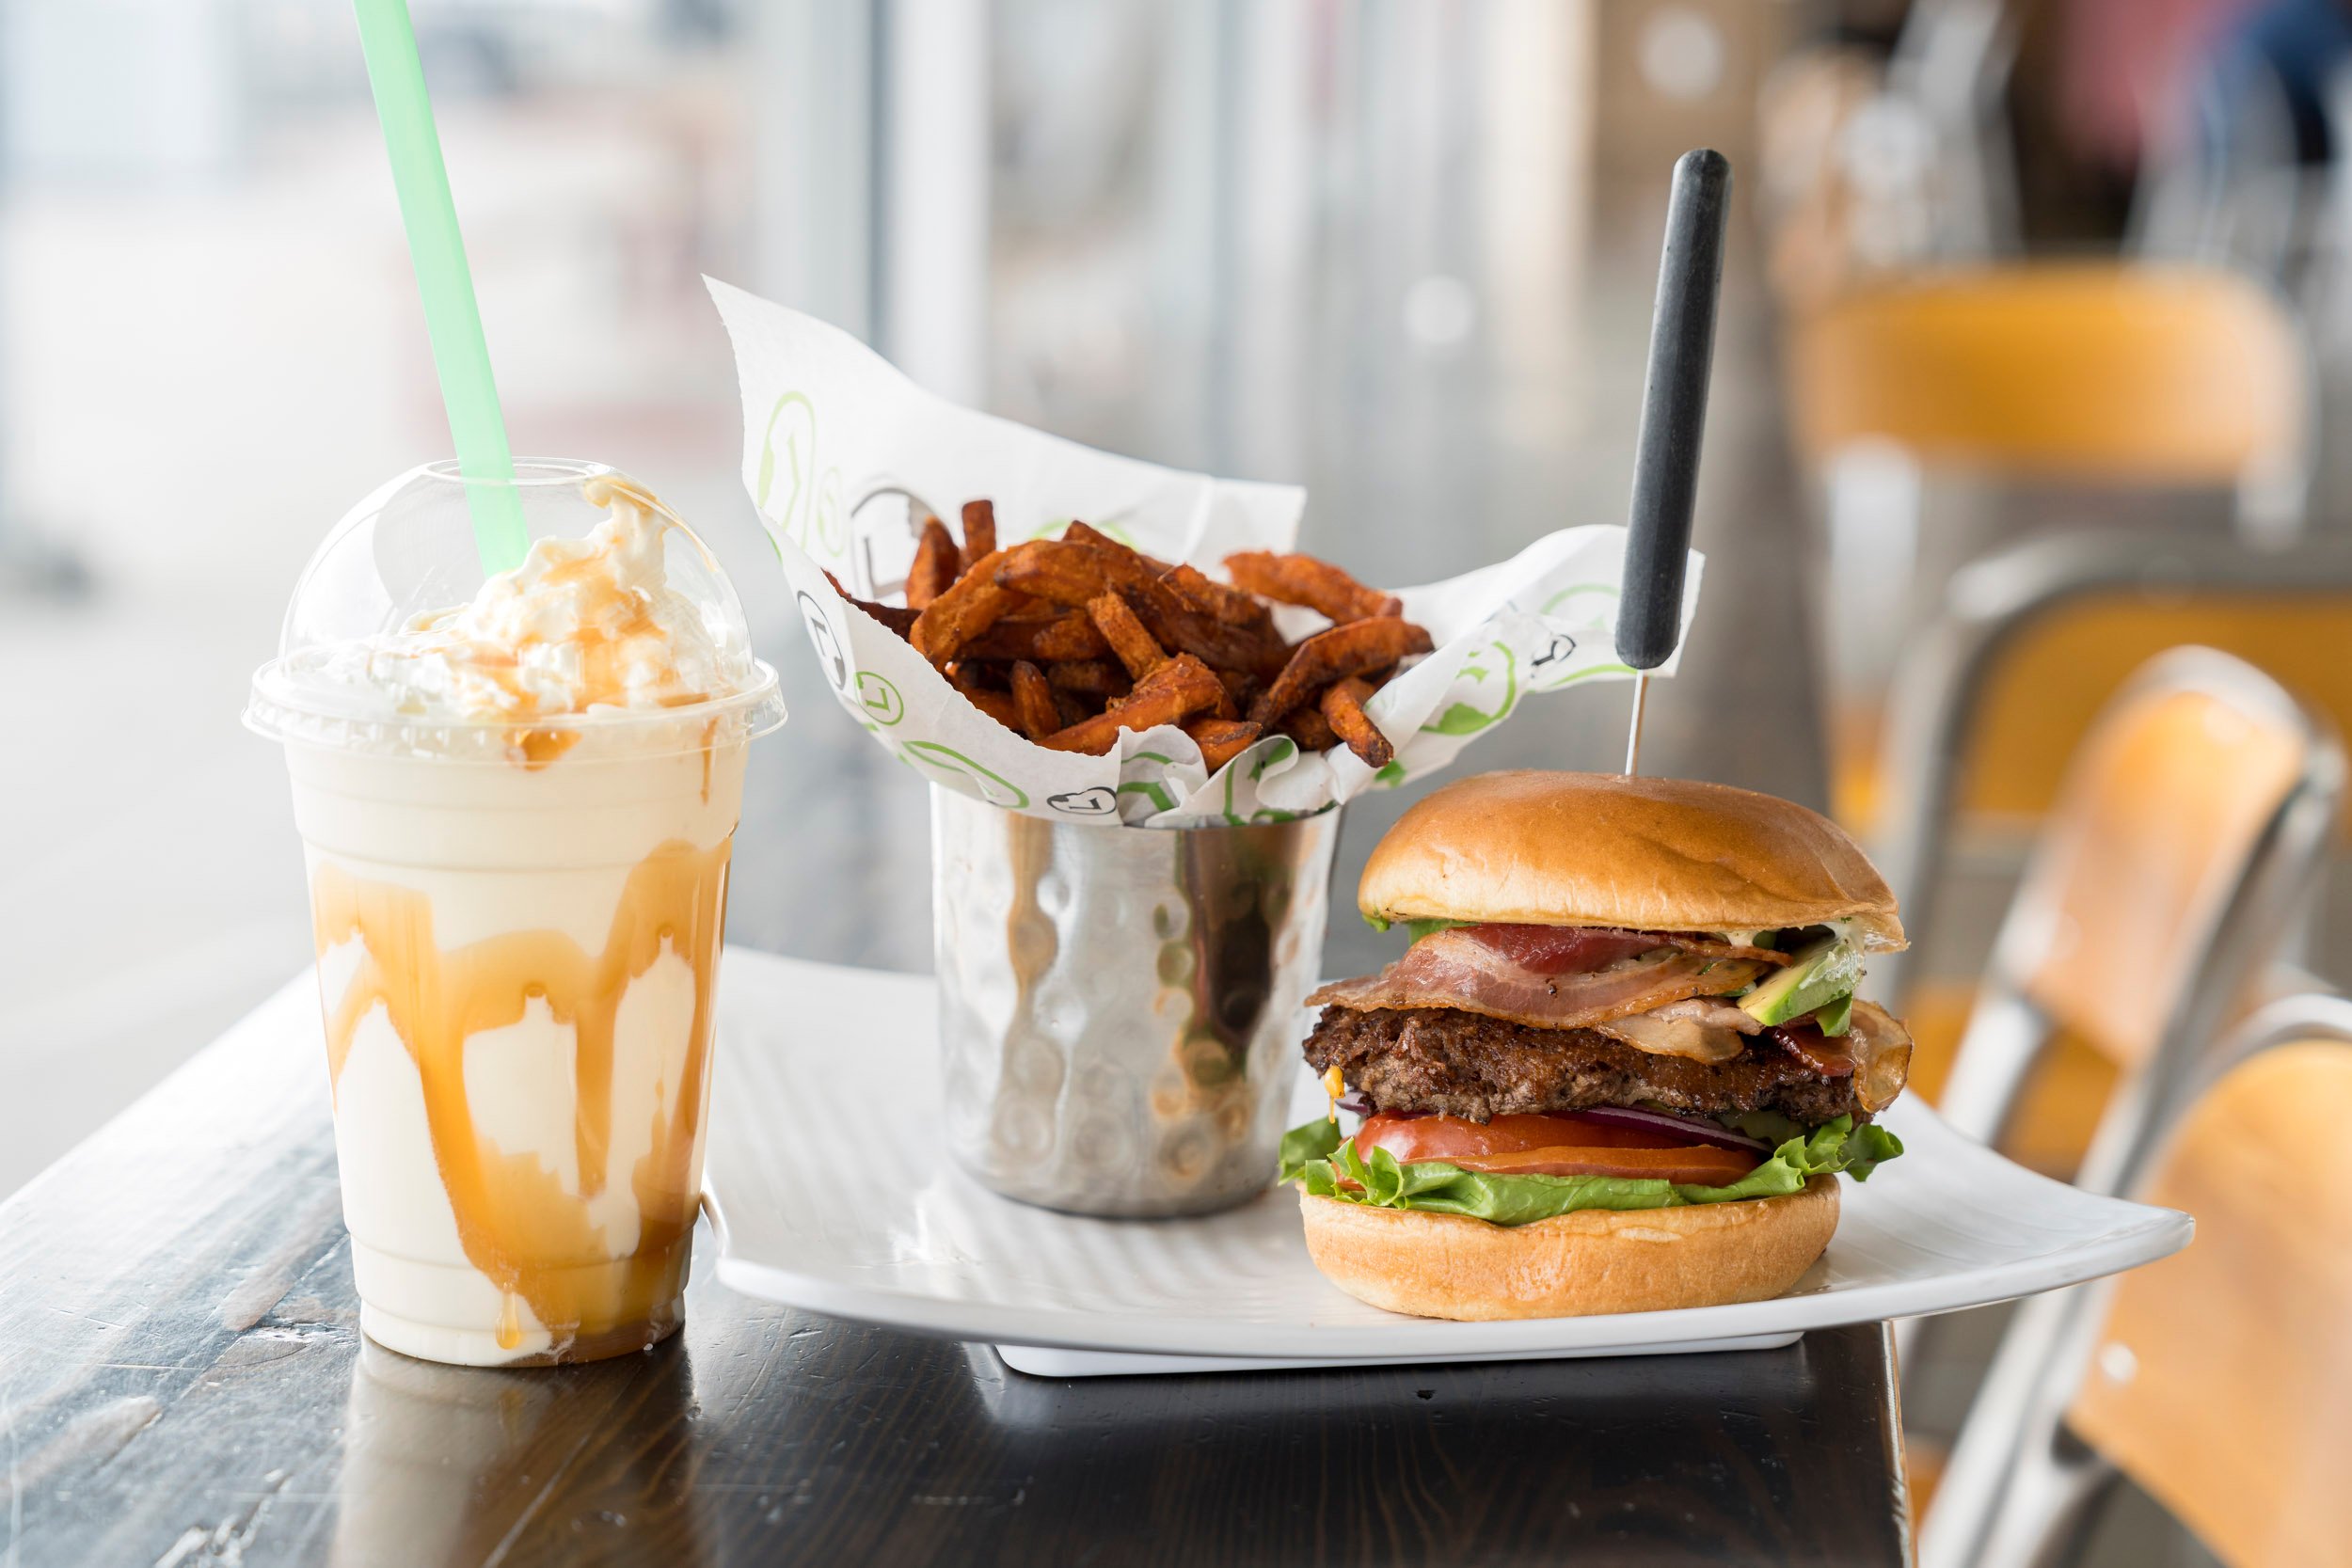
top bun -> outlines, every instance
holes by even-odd
[[[1792,802],[1746,790],[1692,781],[1575,772],[1511,771],[1473,776],[1436,791],[1410,808],[1375,849],[1359,886],[1359,906],[1365,916],[1392,921],[1428,918],[1678,931],[1736,931],[1851,922],[1863,947],[1892,951],[1907,945],[1892,892],[1855,843],[1829,819]]]

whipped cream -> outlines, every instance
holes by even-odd
[[[401,591],[384,579],[388,560],[412,576],[417,558],[453,547],[446,492],[411,505],[417,476],[405,476],[354,513],[313,558],[290,610],[279,656],[256,673],[246,722],[270,737],[382,754],[545,765],[565,754],[619,758],[701,752],[771,730],[785,718],[774,672],[752,657],[748,628],[723,572],[689,529],[641,486],[607,471],[576,478],[579,497],[605,513],[583,536],[540,538],[516,568],[490,577],[466,603],[388,616]]]
[[[675,707],[731,693],[749,664],[748,650],[723,616],[711,615],[668,584],[663,562],[667,514],[651,496],[618,476],[596,476],[583,483],[582,494],[610,513],[585,538],[538,540],[520,567],[491,577],[467,605],[419,615],[403,630],[336,650],[318,672],[328,682],[371,688],[402,715],[459,722],[509,722],[591,712],[596,708],[654,709]]]

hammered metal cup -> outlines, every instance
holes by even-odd
[[[1297,1016],[1320,964],[1339,813],[1254,826],[1161,830],[1060,822],[1017,815],[937,786],[932,789],[933,907],[948,1147],[964,1170],[998,1194],[1061,1212],[1116,1218],[1203,1214],[1239,1204],[1268,1187],[1300,1058]]]

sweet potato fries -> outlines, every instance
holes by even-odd
[[[1157,562],[1087,523],[1072,522],[1060,537],[998,547],[993,503],[977,499],[963,505],[961,544],[937,517],[925,517],[903,608],[842,597],[908,641],[979,709],[1043,748],[1097,754],[1109,752],[1120,731],[1177,724],[1193,738],[1213,772],[1262,738],[1279,733],[1312,752],[1343,745],[1370,768],[1386,767],[1394,749],[1363,705],[1405,660],[1433,649],[1427,631],[1403,619],[1401,601],[1311,556],[1257,551],[1230,555],[1223,564],[1232,583],[1216,581],[1193,566]],[[1313,609],[1333,625],[1295,643],[1281,636],[1265,601]]]

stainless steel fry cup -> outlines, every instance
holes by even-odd
[[[1320,965],[1338,813],[1256,826],[1161,830],[1062,822],[1021,816],[939,787],[932,788],[933,907],[948,1148],[967,1173],[1001,1195],[1064,1212],[1116,1218],[1200,1214],[1237,1205],[1268,1186],[1300,1056],[1296,1018]]]

